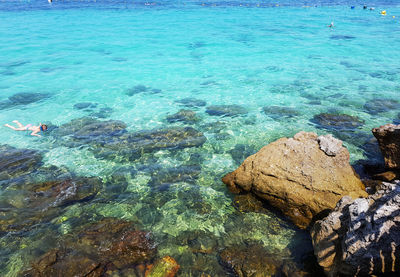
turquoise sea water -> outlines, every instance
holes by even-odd
[[[197,254],[181,242],[184,236],[196,236],[199,231],[221,249],[250,241],[259,243],[272,252],[281,251],[301,252],[296,246],[306,239],[304,233],[296,231],[274,214],[240,213],[232,205],[232,197],[220,180],[223,175],[237,167],[241,157],[235,160],[232,149],[248,149],[248,156],[278,137],[293,135],[300,130],[328,133],[332,130],[318,128],[312,118],[319,113],[339,113],[357,117],[364,123],[344,138],[353,162],[365,158],[364,143],[370,135],[371,128],[398,120],[400,110],[395,104],[400,94],[400,6],[390,1],[365,1],[376,10],[365,10],[357,2],[333,1],[300,3],[274,1],[184,2],[136,2],[132,1],[110,2],[77,2],[0,2],[0,119],[1,125],[17,119],[23,123],[47,122],[58,126],[85,115],[124,121],[132,132],[170,126],[188,126],[183,122],[169,123],[165,118],[185,107],[176,101],[191,97],[205,101],[206,105],[191,109],[197,113],[199,120],[190,126],[203,132],[208,141],[201,147],[184,149],[176,153],[161,151],[149,154],[150,165],[143,161],[123,162],[97,158],[87,147],[71,148],[59,145],[53,137],[36,138],[4,128],[0,134],[0,142],[19,148],[39,149],[43,152],[45,164],[65,167],[80,176],[98,176],[104,180],[121,167],[132,165],[138,172],[124,184],[123,197],[116,197],[104,187],[95,199],[68,207],[49,223],[38,224],[36,231],[19,234],[18,240],[10,233],[0,237],[1,250],[0,276],[13,276],[41,251],[54,247],[56,241],[36,235],[51,228],[53,238],[69,232],[72,228],[69,220],[85,215],[83,221],[102,216],[112,216],[139,222],[142,228],[154,233],[160,253],[175,257],[181,265],[180,276],[198,276],[202,271],[217,277],[225,274],[217,259],[217,250],[209,255]],[[153,192],[149,185],[151,175],[140,167],[155,165],[168,169],[182,166],[191,154],[201,155],[200,172],[195,182],[173,182],[167,191]],[[212,116],[205,111],[211,105],[241,105],[247,112],[238,116]],[[47,98],[27,104],[1,105],[17,93],[44,93]],[[270,112],[262,109],[271,106],[290,107],[289,111]],[[83,102],[95,103],[91,109],[75,109],[74,105]],[[387,103],[378,111],[371,109],[368,103]],[[224,125],[217,130],[205,126]],[[387,10],[386,17],[379,14],[380,10]],[[333,21],[334,28],[327,27]]]

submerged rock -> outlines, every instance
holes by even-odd
[[[323,141],[322,137],[318,138],[315,133],[300,132],[292,138],[282,138],[264,147],[260,151],[246,159],[239,168],[223,177],[222,181],[235,193],[242,192],[252,192],[283,212],[288,217],[300,228],[307,228],[314,217],[326,210],[333,209],[340,198],[345,195],[349,195],[353,197],[366,196],[367,194],[361,181],[353,170],[349,163],[349,152],[343,147],[335,150],[335,155],[329,155],[321,149],[319,141]]]
[[[318,126],[317,127],[333,131],[338,131],[353,130],[363,125],[364,121],[355,116],[351,116],[346,114],[326,113],[322,113],[314,116],[310,121]]]
[[[237,245],[228,248],[224,250],[219,254],[221,262],[226,268],[237,276],[252,276],[257,277],[270,276],[274,276],[277,270],[277,261],[275,261],[272,254],[267,252],[264,248],[258,245],[245,246],[241,245]]]
[[[331,37],[330,35],[330,39],[335,40],[351,40],[356,38],[354,36],[346,35],[332,35]]]
[[[180,182],[187,182],[192,183],[197,180],[198,176],[201,172],[201,167],[198,165],[189,165],[187,166],[182,166],[171,168],[158,170],[152,173],[152,177],[149,184],[152,186],[159,186],[165,184],[170,184]]]
[[[167,122],[171,123],[178,122],[183,122],[189,124],[193,124],[199,121],[200,119],[195,112],[191,110],[182,109],[178,111],[180,112],[174,113],[176,114],[168,115],[166,118]]]
[[[395,169],[400,170],[400,125],[387,124],[373,129],[372,132],[378,141],[380,149],[383,155],[385,162],[385,166],[389,169]]]
[[[248,113],[247,109],[239,105],[211,105],[213,106],[208,106],[206,109],[206,113],[212,116],[232,117],[243,115]]]
[[[113,273],[119,276],[120,271],[142,264],[150,263],[154,258],[156,254],[156,245],[151,239],[149,233],[137,230],[130,222],[112,218],[106,218],[98,222],[91,223],[83,227],[80,232],[66,236],[64,241],[59,248],[50,250],[36,261],[32,263],[31,268],[21,274],[24,276],[109,276]]]
[[[229,151],[229,152],[231,155],[236,164],[240,165],[248,156],[252,155],[257,152],[252,146],[244,144],[236,144],[234,148],[230,150]]]
[[[89,200],[93,198],[101,188],[102,182],[96,178],[77,178],[75,179],[49,181],[33,184],[26,184],[22,187],[14,187],[4,191],[0,200],[0,207],[7,206],[11,208],[0,220],[0,231],[16,231],[31,226],[40,222],[46,222],[57,216],[59,211],[57,208],[61,208],[75,203]],[[15,191],[19,192],[16,195]]]
[[[400,274],[398,263],[400,252],[397,248],[400,244],[400,182],[394,184],[384,183],[378,188],[377,193],[366,198],[360,198],[353,200],[348,196],[343,197],[337,204],[335,209],[325,218],[316,222],[312,228],[311,233],[315,254],[319,263],[324,269],[327,276],[380,276],[386,274],[393,276]]]
[[[16,148],[6,145],[0,145],[0,182],[9,180],[27,174],[29,174],[38,169],[42,164],[42,156],[38,151],[29,149],[20,149]]]
[[[48,94],[40,93],[18,93],[11,96],[10,95],[9,100],[16,105],[24,105],[40,101],[49,97],[49,95]]]
[[[160,129],[148,130],[132,133],[126,133],[99,144],[92,150],[99,155],[106,158],[110,158],[119,156],[129,160],[134,160],[140,158],[145,153],[149,153],[161,150],[178,150],[193,147],[198,147],[204,144],[206,138],[202,133],[191,127],[173,127],[166,129]]]
[[[7,100],[0,102],[0,109],[5,109],[12,108],[33,103],[38,102],[49,97],[49,95],[48,94],[38,93],[18,93],[11,96]]]
[[[129,96],[132,96],[139,93],[146,92],[149,88],[143,85],[137,85],[128,90],[126,94]]]
[[[265,106],[267,107],[263,107],[263,110],[266,115],[276,120],[278,120],[284,118],[291,118],[299,115],[299,113],[296,109],[292,107],[280,106]]]
[[[370,114],[375,115],[380,113],[387,112],[400,109],[400,104],[397,100],[391,99],[377,98],[367,102],[364,106],[364,109]]]
[[[171,257],[170,256],[166,256],[156,261],[155,264],[151,265],[149,269],[146,272],[145,276],[148,277],[171,277],[175,276],[178,271],[180,267],[178,263]]]
[[[189,97],[191,98],[185,98],[178,100],[175,101],[175,102],[184,106],[187,107],[191,108],[202,107],[206,105],[206,101],[199,99],[193,98]]]
[[[97,106],[97,104],[96,103],[86,102],[79,102],[81,103],[76,103],[73,107],[78,110],[92,108],[96,108]]]

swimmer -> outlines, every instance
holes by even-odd
[[[328,27],[330,28],[334,27],[334,22],[331,22],[330,26],[329,24]]]
[[[368,8],[367,7],[365,4],[363,7],[364,10]]]
[[[16,131],[31,131],[33,132],[29,135],[40,137],[42,136],[37,133],[41,132],[45,132],[48,128],[47,125],[40,123],[39,126],[35,126],[31,124],[28,124],[25,126],[18,121],[14,119],[13,123],[17,124],[18,127],[15,127],[8,124],[3,125]]]

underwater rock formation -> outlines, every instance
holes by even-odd
[[[400,170],[400,125],[387,124],[373,129],[372,132],[378,141],[379,145],[385,161],[385,166],[389,169],[393,169]]]
[[[339,131],[349,130],[353,130],[363,125],[364,121],[355,116],[345,114],[327,113],[321,113],[314,116],[310,121],[315,124],[320,128],[325,129],[332,131],[332,130]]]
[[[277,270],[277,261],[274,260],[272,254],[267,252],[264,248],[258,245],[245,246],[241,245],[236,245],[231,247],[227,248],[220,253],[220,259],[222,264],[229,270],[237,276],[249,277],[252,276],[258,277],[265,276],[274,276]]]
[[[400,104],[397,100],[391,99],[376,98],[374,99],[369,101],[364,105],[364,109],[370,114],[375,115],[381,113],[390,111],[395,110],[400,108]]]
[[[180,267],[178,263],[173,258],[169,256],[166,256],[161,259],[157,260],[154,264],[149,267],[145,274],[146,277],[173,277],[178,271]]]
[[[266,115],[276,120],[278,120],[284,118],[291,118],[299,115],[300,114],[296,109],[292,107],[282,106],[278,106],[272,105],[274,106],[267,106],[263,107],[263,110]]]
[[[102,121],[88,117],[75,119],[70,122],[63,125],[51,134],[61,139],[60,143],[69,147],[90,146],[90,150],[100,157],[110,159],[135,160],[139,158],[145,153],[149,153],[161,150],[179,150],[184,148],[201,146],[206,141],[206,137],[202,133],[191,127],[174,127],[162,129],[144,130],[136,132],[126,132],[126,123],[116,120],[112,120]]]
[[[2,196],[0,199],[0,206],[1,212],[5,212],[0,221],[0,231],[16,231],[33,225],[39,222],[46,222],[57,216],[59,211],[58,209],[75,203],[89,200],[94,197],[101,188],[102,182],[96,178],[88,178],[82,177],[78,178],[65,180],[48,181],[40,183],[28,184],[24,184],[21,188],[20,185],[13,187],[10,186],[8,190],[2,192]],[[14,193],[18,190],[18,194]]]
[[[194,98],[188,97],[190,98],[185,98],[178,100],[177,100],[174,102],[182,105],[186,107],[193,108],[206,106],[206,101]]]
[[[334,140],[329,146],[320,143],[326,140],[331,141],[333,137],[327,136],[318,136],[314,133],[300,132],[292,138],[282,138],[264,147],[260,151],[246,159],[239,168],[223,177],[222,180],[233,193],[246,192],[251,192],[266,200],[273,206],[280,210],[300,228],[307,228],[314,216],[324,211],[334,208],[338,200],[347,194],[355,198],[367,195],[360,180],[349,163],[349,151],[343,147],[338,147],[338,140]]]
[[[179,122],[183,122],[189,124],[193,124],[199,121],[200,119],[194,111],[185,109],[182,109],[177,112],[177,113],[170,115],[169,114],[166,118],[167,122],[172,123]]]
[[[39,93],[35,93],[21,92],[23,93],[18,93],[11,96],[7,100],[0,102],[0,109],[4,109],[16,107],[26,105],[33,103],[38,102],[51,96],[48,95],[50,94]]]
[[[212,116],[231,117],[233,117],[246,114],[248,113],[247,109],[239,105],[211,105],[213,106],[208,106],[206,109],[206,113]]]
[[[138,230],[130,222],[112,218],[105,218],[98,222],[88,224],[75,234],[66,235],[59,248],[50,250],[36,261],[32,263],[31,268],[21,274],[23,276],[97,276],[104,276],[119,275],[124,269],[131,268],[143,264],[150,263],[156,255],[157,251],[156,246],[150,237],[150,233]]]
[[[0,145],[0,185],[2,181],[6,181],[23,175],[28,174],[37,169],[42,165],[42,156],[38,151],[29,149],[19,149],[6,145]]]
[[[365,198],[360,198],[353,200],[348,196],[343,197],[337,204],[335,209],[325,218],[316,222],[311,229],[314,251],[319,263],[324,269],[327,276],[373,276],[393,273],[387,276],[398,276],[400,272],[399,262],[400,258],[400,252],[398,248],[400,244],[400,184],[398,180],[395,184],[384,183],[380,186],[375,194]]]

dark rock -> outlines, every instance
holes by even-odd
[[[266,115],[276,120],[285,119],[295,117],[299,115],[299,113],[296,109],[292,107],[280,106],[265,106],[267,107],[263,107],[263,110]]]
[[[164,149],[165,150],[178,150],[193,147],[198,147],[204,144],[206,138],[202,133],[191,127],[174,127],[172,128],[164,129],[146,130],[138,132],[121,134],[121,136],[115,137],[108,141],[99,144],[92,150],[97,154],[106,158],[124,157],[124,159],[133,160],[140,158],[145,153],[149,153]]]
[[[195,108],[196,107],[202,107],[206,105],[206,101],[200,100],[201,99],[191,98],[182,98],[184,99],[176,100],[175,102],[184,106],[189,107]]]
[[[325,218],[316,222],[312,228],[311,233],[315,254],[319,263],[324,269],[327,276],[395,276],[399,275],[398,261],[400,257],[400,252],[397,248],[400,243],[400,212],[399,208],[400,202],[400,184],[397,180],[396,184],[384,183],[378,188],[376,193],[366,198],[358,198],[354,200],[348,196],[343,197],[337,204],[334,210]]]
[[[216,140],[227,140],[232,138],[233,136],[227,133],[216,133],[218,134],[214,134],[216,135],[214,136]]]
[[[219,133],[223,130],[228,127],[227,123],[220,121],[214,121],[216,122],[212,122],[204,124],[200,126],[201,130],[205,131],[203,132]]]
[[[162,93],[162,90],[161,89],[157,89],[153,88],[152,90],[151,88],[151,93],[153,94],[157,94]]]
[[[96,103],[86,102],[82,102],[78,103],[73,106],[75,110],[76,109],[80,110],[82,109],[93,108],[97,107],[97,104]]]
[[[59,208],[79,202],[87,201],[93,198],[97,193],[101,187],[102,183],[99,179],[95,178],[75,178],[77,179],[50,181],[36,184],[27,184],[18,191],[18,196],[13,189],[9,189],[3,193],[3,197],[0,203],[2,205],[8,204],[14,207],[0,220],[0,231],[17,231],[23,228],[27,229],[29,227],[40,222],[46,222],[58,216]],[[23,197],[24,202],[16,207],[16,201],[19,197]]]
[[[113,112],[113,109],[109,107],[102,107],[104,108],[100,108],[98,112],[94,112],[89,115],[90,116],[100,118],[105,118],[110,117]]]
[[[0,181],[7,180],[18,177],[22,175],[31,173],[39,168],[42,164],[42,157],[38,151],[29,149],[19,149],[6,145],[0,145]]]
[[[129,222],[122,220],[110,218],[106,218],[101,221],[89,224],[83,227],[81,231],[76,234],[66,236],[60,247],[49,251],[32,264],[31,269],[22,273],[22,276],[93,276],[109,276],[110,272],[114,272],[118,274],[119,270],[123,270],[129,268],[142,264],[150,263],[154,258],[156,254],[156,247],[154,243],[150,238],[150,234],[142,231],[136,230],[133,225]]]
[[[24,105],[40,101],[49,97],[49,95],[48,94],[38,93],[18,93],[11,96],[10,95],[9,100],[16,105]]]
[[[167,116],[166,119],[169,123],[179,122],[183,122],[188,124],[192,124],[197,122],[200,120],[195,111],[182,109],[180,111],[174,114],[170,115]]]
[[[370,114],[375,115],[380,113],[387,112],[400,109],[400,104],[397,100],[391,99],[376,98],[367,102],[364,106],[364,109]]]
[[[218,116],[227,117],[225,116],[233,117],[246,114],[248,113],[247,109],[239,105],[211,105],[213,106],[208,106],[206,109],[206,113],[212,116]]]
[[[252,146],[243,144],[236,144],[234,148],[228,151],[231,155],[236,164],[240,164],[248,157],[256,153],[257,152]]]
[[[126,94],[129,96],[134,96],[132,95],[138,94],[144,92],[146,92],[149,88],[143,85],[137,85],[132,88],[128,90]]]
[[[181,166],[173,168],[163,169],[159,171],[153,172],[151,180],[148,185],[154,186],[158,186],[164,184],[168,184],[180,182],[187,182],[191,183],[195,182],[201,172],[201,167],[197,165],[193,165],[189,166]]]
[[[262,247],[258,245],[245,246],[241,245],[237,245],[228,248],[222,251],[219,256],[221,262],[229,271],[237,276],[249,277],[252,276],[272,276],[276,273],[278,265],[277,261],[275,261],[272,254],[267,251]]]
[[[332,35],[331,37],[330,35],[330,39],[335,40],[351,40],[356,38],[354,36],[346,35]]]
[[[393,169],[400,170],[400,125],[387,124],[373,129],[372,131],[373,135],[378,139],[379,146],[384,158],[386,167],[389,169]]]
[[[314,116],[310,121],[318,126],[317,127],[329,130],[342,131],[349,130],[353,130],[363,125],[364,121],[355,116],[345,114],[327,113],[321,113]]]

